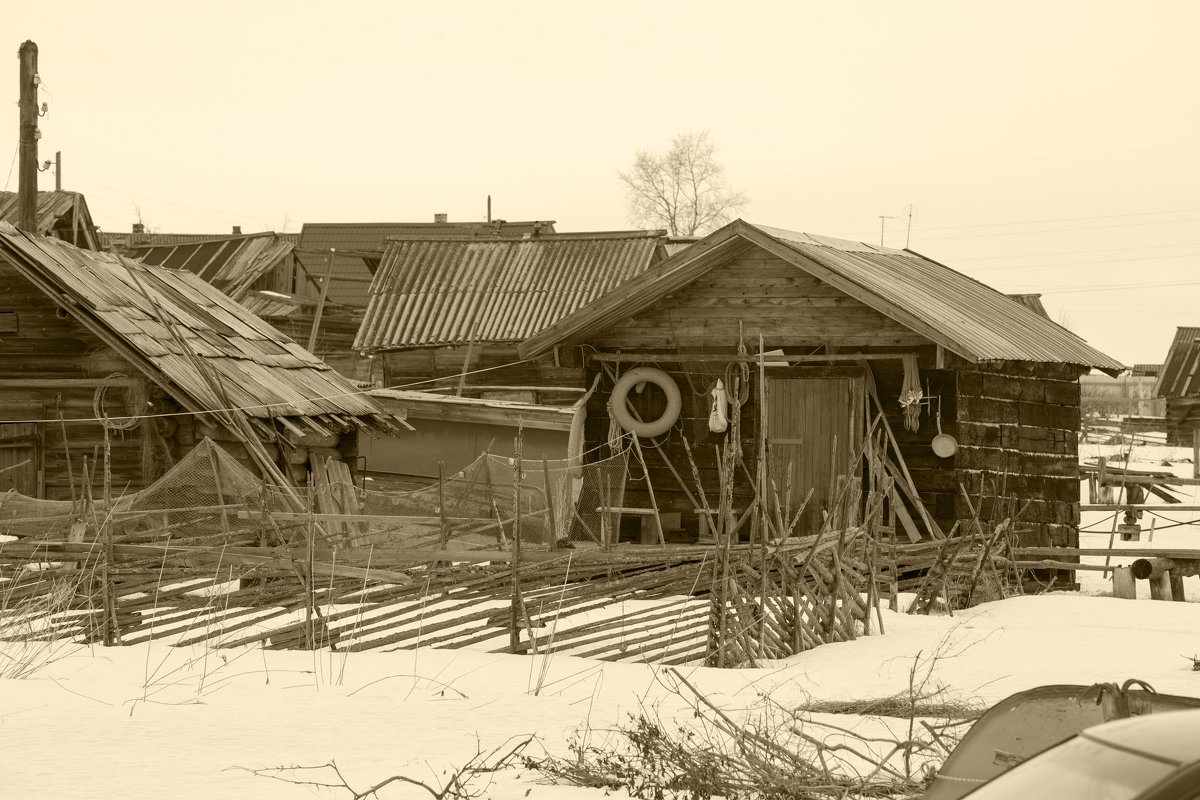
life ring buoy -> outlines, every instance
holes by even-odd
[[[678,419],[681,411],[681,396],[677,384],[667,373],[659,369],[646,367],[638,367],[627,372],[618,379],[612,391],[608,405],[611,416],[623,429],[641,438],[660,436],[668,431]],[[652,383],[659,387],[666,396],[667,402],[666,410],[658,419],[649,421],[638,421],[631,413],[627,404],[629,390],[640,383]]]

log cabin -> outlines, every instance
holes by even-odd
[[[710,430],[715,381],[743,387],[727,413],[740,415],[741,452],[747,467],[735,480],[733,506],[743,510],[751,501],[758,454],[765,451],[779,486],[789,474],[798,492],[814,490],[798,533],[819,527],[831,487],[858,468],[853,455],[871,426],[871,408],[877,408],[894,438],[915,502],[902,500],[912,518],[924,515],[942,532],[1019,510],[1026,543],[1077,547],[1079,514],[1078,432],[1080,427],[1080,375],[1094,368],[1116,375],[1123,366],[1028,306],[920,254],[761,226],[737,220],[632,278],[531,336],[516,348],[521,359],[552,359],[582,387],[600,381],[589,403],[582,451],[603,458],[618,415],[646,421],[675,416],[666,431],[645,441],[645,469],[632,468],[622,504],[679,515],[679,541],[697,541],[707,525],[682,441],[687,438],[707,497],[718,495],[716,445],[727,435]],[[635,413],[610,404],[617,380],[639,366],[660,371],[679,391],[678,411],[657,388],[617,398]],[[932,447],[937,437],[949,437],[951,447]]]
[[[108,418],[113,488],[132,492],[149,484],[198,442],[211,437],[242,462],[253,464],[245,432],[248,427],[287,474],[301,483],[316,458],[353,459],[359,435],[389,435],[402,423],[327,365],[193,273],[147,265],[115,254],[86,251],[52,238],[28,234],[0,222],[0,354],[0,487],[38,498],[69,500],[78,497],[79,459],[99,455]]]

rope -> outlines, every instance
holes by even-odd
[[[108,390],[113,387],[115,379],[128,378],[125,374],[117,372],[106,376],[101,384],[96,390],[93,397],[93,412],[106,430],[130,430],[140,424],[141,418],[133,415],[113,418],[105,412],[104,406]],[[126,410],[132,412],[135,406],[137,389],[129,386],[126,390]],[[106,435],[106,452],[107,450],[107,433]]]

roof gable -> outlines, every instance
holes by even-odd
[[[113,254],[84,251],[53,239],[29,235],[0,222],[0,255],[86,328],[144,372],[187,409],[196,412],[235,409],[254,419],[289,418],[302,429],[325,433],[347,430],[358,426],[387,430],[383,409],[361,393],[348,381],[316,357],[194,274],[148,265]]]
[[[757,246],[841,290],[879,312],[970,361],[1007,360],[1080,364],[1112,372],[1125,369],[1120,363],[1087,345],[1083,340],[999,292],[919,254],[751,224],[738,219],[602,298],[527,340],[518,348],[522,357],[532,357],[563,342],[576,341],[647,308],[746,247]]]
[[[84,196],[77,192],[57,190],[38,192],[36,202],[36,233],[45,236],[52,236],[85,249],[102,250],[100,236],[93,222]],[[19,195],[15,192],[0,192],[0,220],[14,226],[19,224]]]
[[[296,245],[282,240],[274,233],[268,232],[186,243],[131,246],[126,254],[145,263],[175,269],[184,269],[195,274],[220,289],[231,298],[240,301],[249,288],[260,278],[278,266],[290,264],[289,258]]]
[[[487,240],[429,237],[409,237],[390,240],[379,270],[370,288],[370,302],[354,347],[360,351],[481,342],[520,342],[649,268],[657,259],[663,231],[633,231],[629,232],[556,234]]]
[[[1154,393],[1156,397],[1173,398],[1188,397],[1200,395],[1200,377],[1197,373],[1200,366],[1200,327],[1178,327],[1164,363],[1159,371]]]

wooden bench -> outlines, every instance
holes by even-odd
[[[679,527],[680,521],[680,516],[678,512],[656,513],[653,509],[634,507],[609,507],[601,506],[596,509],[596,513],[608,515],[612,514],[636,516],[640,518],[640,526],[639,545],[652,545],[665,544],[665,538],[666,522],[674,522],[673,528]],[[602,537],[611,535],[606,524],[602,524]],[[615,536],[612,543],[617,541]]]

